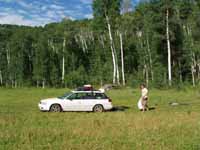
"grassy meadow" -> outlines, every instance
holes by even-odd
[[[61,95],[67,91],[66,89],[37,89],[33,88],[13,89],[8,89],[0,88],[0,150],[191,150],[200,150],[200,90],[196,89],[186,89],[176,90],[178,89],[164,90],[150,89],[150,99],[149,104],[153,109],[150,111],[144,113],[137,110],[137,102],[140,96],[140,92],[139,89],[132,89],[130,88],[114,90],[107,93],[113,100],[113,104],[116,108],[115,111],[100,113],[76,112],[68,112],[56,113],[40,112],[37,105],[40,99],[58,96]],[[177,102],[182,105],[172,106],[168,104],[171,102]]]

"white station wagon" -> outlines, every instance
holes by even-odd
[[[73,91],[71,92],[66,94],[60,97],[41,100],[39,104],[38,105],[40,110],[43,111],[57,112],[66,111],[88,111],[101,112],[112,109],[113,108],[111,99],[105,95],[105,93],[98,91]]]

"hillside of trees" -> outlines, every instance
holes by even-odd
[[[0,25],[0,86],[13,87],[33,86],[38,87],[74,87],[85,84],[90,84],[99,85],[108,83],[112,83],[118,85],[137,85],[142,82],[154,87],[171,86],[176,86],[186,84],[196,86],[200,84],[200,0],[150,0],[142,1],[133,9],[130,0],[93,0],[93,14],[94,18],[90,20],[74,20],[64,19],[59,23],[52,23],[42,27],[32,27],[9,25]]]

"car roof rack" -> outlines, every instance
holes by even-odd
[[[90,85],[85,85],[80,87],[79,87],[74,90],[76,91],[94,91],[94,88]]]
[[[71,92],[76,93],[105,93],[98,90],[86,91],[77,91],[75,90]]]
[[[88,93],[92,92],[99,93],[105,93],[99,90],[94,89],[91,85],[85,85],[80,87],[79,87],[72,91],[74,93],[85,93],[83,92]]]

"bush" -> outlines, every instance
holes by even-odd
[[[86,77],[87,77],[86,73],[83,67],[82,66],[80,67],[75,71],[73,71],[69,73],[65,76],[65,86],[70,87],[68,88],[73,88],[84,85],[85,83],[86,85],[87,80],[86,82]]]

